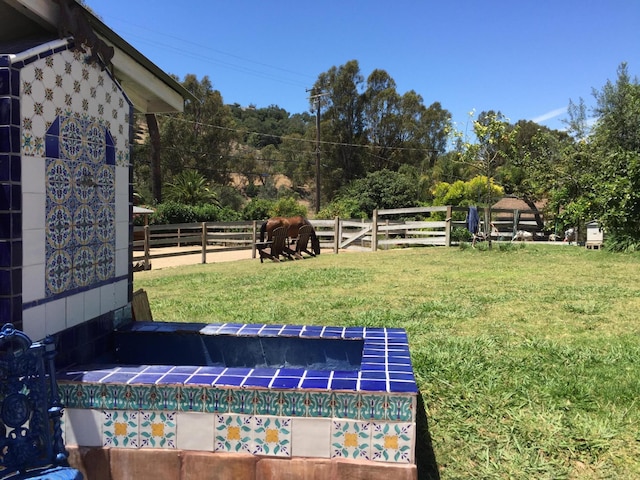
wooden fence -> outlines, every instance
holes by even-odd
[[[450,246],[452,242],[452,228],[466,228],[468,207],[437,206],[395,209],[375,210],[371,220],[349,220],[337,218],[333,220],[310,220],[320,240],[322,248],[337,254],[340,250],[353,249],[375,251],[379,248],[422,245],[427,246]],[[207,255],[216,252],[252,249],[252,259],[257,256],[255,244],[259,239],[259,227],[262,222],[246,221],[242,222],[211,222],[134,227],[133,262],[135,270],[148,270],[152,259],[171,256],[201,254],[203,263],[207,263]],[[539,228],[534,216],[537,212],[526,210],[485,209],[479,211],[481,230],[488,231],[484,226],[490,224],[498,230],[495,240],[510,240],[517,230],[536,232]],[[420,218],[420,220],[405,220],[408,218]],[[182,247],[177,249],[168,247]]]

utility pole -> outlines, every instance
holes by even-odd
[[[315,102],[316,116],[316,171],[315,176],[316,190],[315,213],[318,213],[320,209],[320,170],[320,109],[321,97],[329,95],[328,93],[318,93],[309,97]],[[308,93],[311,90],[307,90]]]

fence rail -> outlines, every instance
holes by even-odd
[[[409,245],[450,246],[452,229],[456,227],[466,228],[468,209],[464,207],[434,206],[376,210],[371,220],[356,220],[336,218],[332,220],[310,220],[320,240],[321,248],[337,253],[342,249],[355,249],[376,251],[378,247],[387,248]],[[255,244],[259,239],[259,221],[242,221],[238,222],[212,222],[143,226],[135,226],[133,233],[133,262],[135,270],[150,270],[152,259],[180,255],[202,254],[202,263],[207,263],[207,255],[216,252],[252,249],[252,259],[257,257]],[[485,209],[481,216],[480,224],[483,231],[489,232],[489,224],[496,228],[497,239],[510,240],[517,230],[538,231],[538,223],[530,218],[539,212],[528,210]],[[166,247],[182,247],[179,251],[162,250]],[[415,217],[421,220],[402,220],[408,217]]]

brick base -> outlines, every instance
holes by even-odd
[[[174,450],[68,447],[70,464],[81,471],[87,480],[205,480],[212,479],[257,480],[302,479],[307,480],[330,480],[334,479],[367,480],[417,480],[417,470],[415,465],[397,464],[339,459],[299,458],[286,459],[259,457],[246,454],[235,454]]]

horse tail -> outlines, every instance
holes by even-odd
[[[268,221],[264,221],[261,226],[260,229],[260,242],[263,242],[265,238],[265,234],[267,226]]]
[[[317,237],[315,229],[309,220],[305,219],[306,224],[310,226],[311,228],[311,236],[310,234],[312,249],[313,250],[315,255],[319,255],[321,250],[320,247],[319,238]]]

